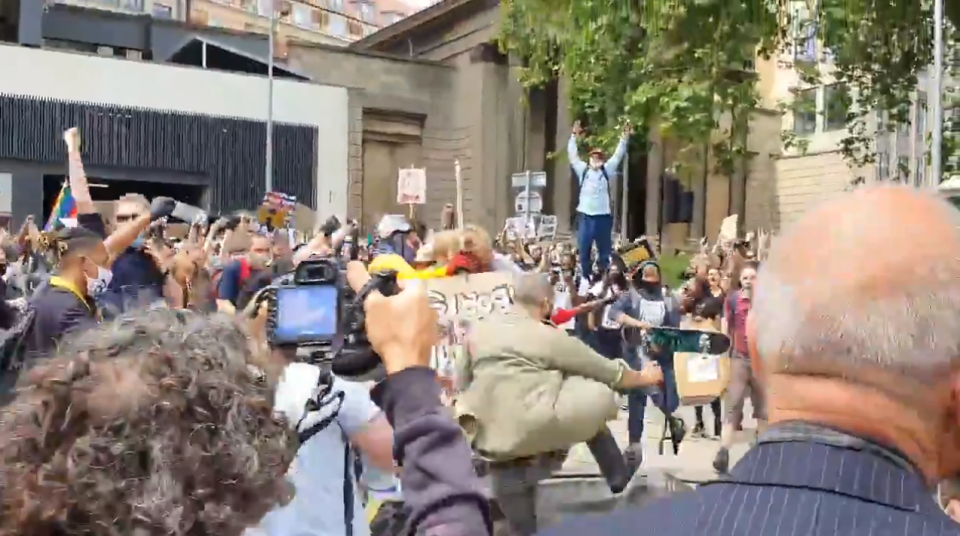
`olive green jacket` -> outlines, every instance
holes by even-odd
[[[568,448],[591,438],[610,420],[616,418],[617,406],[614,388],[620,381],[627,366],[622,360],[608,360],[565,332],[519,313],[509,313],[475,321],[472,326],[467,351],[462,353],[457,363],[457,376],[460,392],[456,404],[457,415],[474,447],[482,456],[496,460],[516,459]]]

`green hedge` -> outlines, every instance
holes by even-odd
[[[660,265],[663,282],[673,289],[678,288],[683,281],[683,273],[689,266],[691,255],[682,253],[677,255],[665,255],[658,258],[658,264]]]

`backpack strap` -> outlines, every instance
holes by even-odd
[[[602,166],[599,168],[603,177],[606,182],[608,193],[608,200],[612,205],[612,196],[610,180],[609,176],[606,170],[605,166]],[[585,181],[586,175],[590,168],[587,166],[584,170],[580,178],[580,184],[581,188],[584,181]]]

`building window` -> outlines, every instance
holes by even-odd
[[[144,12],[144,0],[121,0],[121,7],[129,11],[138,12]]]
[[[319,26],[315,12],[318,11],[313,8],[304,4],[294,3],[292,6],[291,16],[294,24],[300,27],[310,29],[319,29]]]
[[[336,13],[329,13],[329,30],[331,34],[340,37],[347,37],[347,23],[346,19],[342,14]]]
[[[385,25],[389,25],[394,24],[398,22],[404,18],[403,14],[396,12],[386,12],[383,17],[384,21],[383,21]]]
[[[915,135],[919,143],[923,143],[925,140],[927,132],[927,128],[926,124],[928,110],[926,92],[919,92],[918,94],[916,111]]]
[[[832,84],[824,87],[824,131],[831,131],[844,129],[847,121],[847,115],[850,103],[850,98],[848,90],[846,86],[842,84]]]
[[[816,133],[816,106],[817,88],[811,88],[797,92],[794,113],[794,133],[798,135],[806,135]]]
[[[210,26],[215,27],[228,28],[227,24],[223,21],[219,19],[214,17],[210,17],[208,20],[207,24]]]
[[[338,13],[344,13],[344,4],[343,0],[327,0],[327,5],[329,10]]]
[[[172,7],[164,4],[155,3],[153,6],[153,15],[155,18],[166,19],[172,19]]]
[[[881,151],[877,153],[876,159],[877,181],[885,181],[890,179],[889,160],[889,154],[885,151]]]
[[[373,24],[376,22],[376,9],[375,5],[369,2],[362,2],[360,5],[360,11],[361,19],[365,22]]]
[[[887,132],[888,124],[887,120],[886,113],[882,111],[876,111],[876,127],[878,134],[882,134]]]
[[[908,183],[910,175],[910,159],[907,157],[897,157],[897,165],[896,176],[900,182]]]

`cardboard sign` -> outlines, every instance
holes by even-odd
[[[426,204],[426,178],[425,169],[408,168],[398,170],[398,185],[397,187],[398,195],[397,204]]]
[[[654,258],[653,248],[647,239],[641,239],[641,240],[627,246],[620,254],[621,258],[624,262],[628,270],[633,268],[643,262]]]
[[[528,219],[522,216],[517,217],[513,217],[505,219],[505,226],[506,236],[508,240],[529,239],[536,237],[537,232],[536,219],[532,217]]]
[[[538,238],[542,240],[551,240],[555,239],[557,230],[558,222],[556,215],[545,215],[540,218],[537,234]]]
[[[275,230],[290,227],[292,224],[293,216],[297,205],[295,196],[290,195],[279,192],[267,192],[258,211],[258,219],[261,224],[268,229]]]
[[[728,355],[714,355],[694,353],[677,352],[674,357],[674,365],[678,394],[683,405],[704,405],[721,396],[730,381],[730,364]],[[683,328],[707,331],[717,331],[716,325],[710,320],[696,321],[686,319],[680,324]]]
[[[443,376],[454,378],[455,365],[458,360],[466,358],[464,346],[466,337],[470,329],[470,322],[487,316],[512,310],[514,302],[514,290],[511,273],[490,272],[489,273],[465,275],[453,277],[425,280],[431,306],[438,312],[439,320],[440,341],[434,348],[431,355],[431,366]]]

